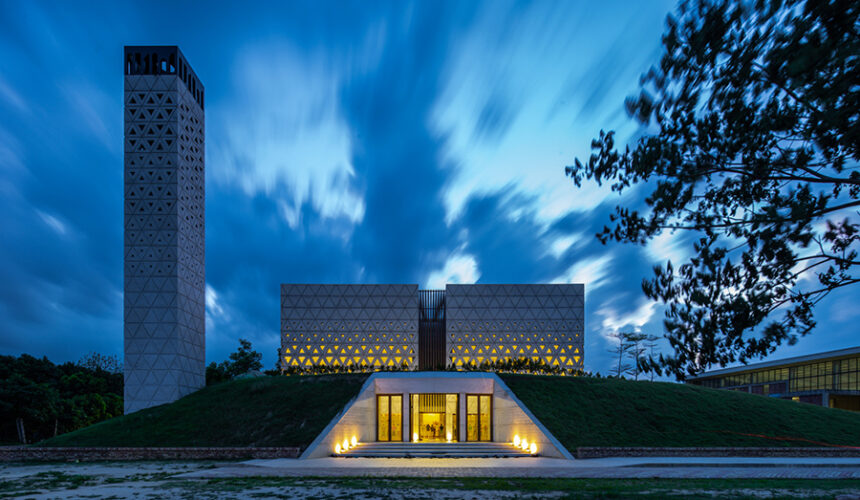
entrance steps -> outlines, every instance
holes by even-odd
[[[508,443],[480,442],[431,443],[397,442],[371,442],[369,443],[361,443],[345,452],[332,456],[378,458],[513,458],[534,456]]]

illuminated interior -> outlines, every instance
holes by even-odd
[[[377,395],[377,441],[403,441],[402,414],[402,396],[398,394],[393,395]]]
[[[410,422],[413,436],[417,434],[418,442],[453,442],[459,440],[459,423],[458,416],[459,394],[410,394]]]
[[[471,394],[466,396],[466,441],[492,441],[492,395],[473,395]]]
[[[719,389],[725,389],[773,397],[855,411],[860,411],[860,355],[856,354],[856,348],[834,354],[823,353],[805,359],[801,361],[785,360],[783,364],[772,362],[766,367],[758,368],[754,365],[744,369],[731,369],[729,373],[717,371],[713,374],[707,373],[690,379],[688,383]]]

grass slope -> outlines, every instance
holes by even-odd
[[[660,447],[737,446],[821,446],[801,440],[778,440],[742,435],[747,434],[803,439],[836,445],[860,446],[860,413],[826,408],[742,393],[680,384],[641,382],[626,380],[501,374],[502,378],[516,395],[564,446],[571,450],[580,446],[655,446]]]
[[[816,444],[800,440],[773,440],[744,434],[795,438],[837,445],[860,446],[860,414],[746,394],[678,384],[639,382],[626,380],[502,374],[502,378],[539,420],[570,450],[580,446],[800,446]],[[264,377],[232,381],[205,388],[175,402],[113,419],[38,443],[48,446],[307,446],[358,391],[367,375],[327,375],[323,376]]]
[[[235,447],[258,446],[295,446],[306,447],[359,390],[368,375],[330,375],[301,377],[264,377],[235,380],[204,388],[173,403],[151,408],[105,421],[83,429],[43,441],[39,446],[218,446]]]

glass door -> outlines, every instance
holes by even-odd
[[[459,440],[458,422],[459,394],[447,394],[446,397],[445,429],[446,429],[445,436],[446,441],[451,442]]]
[[[466,395],[466,420],[467,428],[466,437],[467,441],[492,441],[492,395]]]
[[[458,440],[458,415],[457,411],[459,394],[426,393],[422,394],[410,394],[411,440],[426,442],[452,442]]]
[[[377,398],[377,435],[377,441],[402,441],[402,395],[378,395]]]

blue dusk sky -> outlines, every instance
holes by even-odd
[[[640,284],[655,263],[689,257],[684,234],[666,234],[646,247],[600,243],[594,236],[618,202],[641,207],[644,188],[620,196],[590,183],[578,190],[564,174],[564,166],[590,154],[590,141],[601,129],[616,130],[622,143],[642,133],[623,111],[623,98],[637,91],[639,75],[658,59],[665,17],[675,6],[675,1],[419,2],[56,2],[0,0],[0,353],[44,355],[55,361],[76,360],[89,351],[122,355],[123,95],[122,56],[123,45],[178,45],[206,87],[206,239],[207,361],[221,361],[246,337],[264,354],[265,368],[273,368],[279,343],[279,284],[293,282],[417,283],[423,288],[440,288],[446,283],[586,283],[586,370],[607,372],[611,364],[607,334],[623,328],[662,333],[662,308],[644,297]],[[832,294],[817,308],[818,329],[795,345],[779,348],[773,358],[857,346],[857,289]]]

